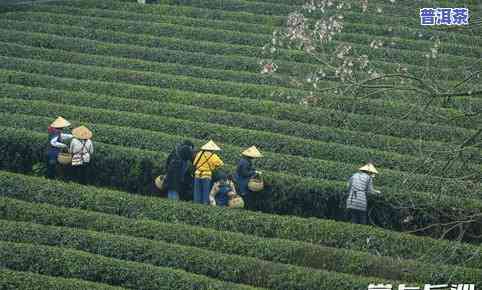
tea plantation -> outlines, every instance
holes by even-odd
[[[437,98],[423,106],[415,94],[396,93],[385,98],[322,95],[316,106],[303,104],[296,96],[307,96],[311,88],[306,84],[294,83],[289,76],[316,68],[312,57],[296,49],[280,49],[275,60],[280,68],[274,74],[261,74],[260,61],[266,57],[262,47],[271,41],[273,31],[285,23],[287,15],[300,7],[305,0],[161,0],[154,4],[142,5],[133,0],[68,0],[0,6],[0,289],[367,289],[369,284],[405,284],[423,288],[423,284],[475,284],[476,289],[482,288],[482,117],[482,82],[475,82],[473,93]],[[370,57],[378,69],[390,73],[402,65],[423,78],[428,66],[436,72],[438,87],[457,87],[478,76],[482,68],[482,33],[476,29],[421,28],[418,9],[448,5],[445,1],[373,1],[369,3],[379,8],[364,12],[356,6],[344,15],[345,27],[333,42],[346,43]],[[233,172],[242,150],[255,144],[265,156],[255,164],[265,177],[266,188],[254,196],[254,204],[246,210],[220,208],[164,199],[153,188],[154,177],[165,173],[163,165],[173,147],[188,138],[198,147],[211,138],[224,149],[220,154],[228,171]],[[43,178],[47,146],[47,128],[56,116],[63,116],[75,126],[84,125],[93,130],[95,151],[86,186],[72,182],[68,168],[56,181]],[[344,222],[347,179],[370,159],[380,171],[374,186],[383,193],[369,198],[369,227]],[[430,49],[435,35],[447,40],[440,45],[440,58],[428,64],[426,54]],[[467,1],[475,19],[482,7],[475,1]],[[375,39],[388,44],[377,50],[371,44]],[[337,81],[326,78],[319,85],[330,86]]]

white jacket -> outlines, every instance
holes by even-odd
[[[68,148],[66,147],[68,146],[61,142],[59,142],[59,136],[55,136],[57,137],[52,138],[50,142],[51,146],[62,149],[63,148]],[[62,141],[66,141],[71,139],[74,137],[70,134],[61,133],[61,137],[60,135]]]
[[[77,165],[81,165],[84,163],[88,163],[90,162],[90,158],[94,151],[94,149],[93,144],[91,140],[81,140],[74,138],[73,138],[70,145],[70,153],[72,154],[73,166],[76,161],[77,161]]]

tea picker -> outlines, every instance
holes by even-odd
[[[238,165],[234,177],[238,186],[238,192],[248,203],[251,198],[251,193],[254,192],[263,190],[264,184],[261,177],[261,172],[255,170],[254,164],[253,160],[264,156],[259,151],[254,145],[241,153],[242,156],[238,163]]]
[[[179,200],[180,194],[184,188],[185,179],[189,164],[192,160],[193,152],[193,145],[189,144],[181,144],[175,148],[175,152],[168,157],[168,162],[166,171],[166,175],[163,183],[167,190],[169,199]]]
[[[359,224],[367,224],[367,196],[370,194],[380,194],[380,191],[374,190],[373,185],[373,178],[378,172],[374,165],[371,163],[369,163],[359,168],[359,172],[352,175],[349,180],[348,197],[346,202],[346,206],[352,222]]]
[[[63,133],[63,130],[71,125],[69,122],[62,117],[58,117],[48,128],[49,138],[49,148],[47,154],[47,178],[55,178],[57,166],[57,164],[70,164],[71,160],[70,154],[62,152],[62,150],[67,151],[68,147],[64,142],[70,140],[73,136],[70,134]]]
[[[194,182],[194,186],[193,199],[194,203],[209,204],[209,194],[211,190],[212,182],[212,178],[213,172],[225,164],[223,162],[220,157],[215,153],[221,151],[221,148],[211,140],[200,148],[200,151],[197,153],[193,163],[193,167],[195,171]]]
[[[87,183],[87,174],[88,166],[90,163],[92,154],[94,153],[94,148],[93,144],[91,140],[93,134],[89,129],[84,126],[80,126],[72,130],[73,138],[70,145],[70,152],[72,155],[72,159],[71,163],[73,168],[74,176],[80,183],[85,184]]]
[[[216,205],[222,207],[226,207],[230,206],[230,201],[233,199],[239,197],[236,193],[235,185],[230,176],[223,172],[219,172],[217,181],[214,184],[209,195],[209,200],[211,205]]]

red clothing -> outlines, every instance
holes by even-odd
[[[57,128],[56,128],[49,126],[48,129],[48,133],[51,134],[57,134],[61,131]]]

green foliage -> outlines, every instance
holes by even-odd
[[[338,218],[343,218],[343,200],[346,189],[346,183],[323,180],[319,180],[265,171],[266,189],[261,193],[255,196],[254,208],[266,212],[284,213],[305,216],[309,216]],[[482,208],[480,200],[464,198],[448,195],[435,195],[428,193],[393,191],[387,188],[382,188],[384,194],[370,199],[370,206],[373,210],[371,216],[377,223],[389,228],[400,229],[404,226],[401,221],[410,214],[415,217],[414,224],[421,227],[435,223],[457,219],[459,215],[469,215],[479,213]],[[95,142],[96,152],[95,159],[91,165],[89,180],[90,184],[108,186],[145,194],[159,194],[150,190],[152,181],[157,174],[162,173],[162,167],[167,154],[156,152],[110,145]],[[0,137],[0,159],[5,160],[4,168],[20,172],[29,172],[31,168],[22,166],[44,161],[46,134],[41,134],[26,130],[0,127],[2,133]],[[182,137],[170,137],[164,134],[160,137],[149,140],[137,135],[130,136],[128,131],[111,126],[103,126],[95,125],[94,131],[99,133],[104,131],[95,131],[103,128],[106,133],[119,140],[128,140],[145,144],[162,140],[163,144],[162,148],[174,148],[175,144],[182,142]],[[143,163],[153,174],[150,182],[146,182],[145,172],[133,171],[135,165]],[[39,127],[46,119],[30,118],[27,124]],[[469,231],[477,232],[478,224],[471,224]],[[17,156],[22,162],[11,162],[12,156]],[[226,171],[234,171],[234,166],[226,166]],[[398,205],[396,207],[387,207],[386,204]],[[404,211],[398,210],[398,207],[407,209]],[[424,217],[428,211],[430,216]],[[18,151],[21,147],[25,151]]]
[[[105,143],[150,150],[161,151],[167,154],[186,136],[193,137],[199,147],[209,138],[223,142],[223,160],[233,165],[237,164],[241,150],[255,143],[262,148],[269,148],[275,152],[264,151],[264,158],[256,162],[261,169],[298,176],[334,180],[346,180],[364,161],[372,157],[383,166],[390,157],[383,158],[381,154],[366,153],[358,151],[354,148],[345,149],[338,145],[325,144],[299,140],[268,133],[243,130],[206,123],[183,121],[137,114],[96,109],[84,110],[78,107],[41,102],[6,99],[0,99],[1,106],[0,123],[4,126],[9,126],[28,129],[42,132],[50,120],[47,116],[61,115],[72,121],[79,120],[91,128],[98,141]],[[442,194],[455,192],[461,196],[482,196],[479,184],[475,182],[462,182],[458,180],[399,171],[387,169],[383,169],[383,174],[377,183],[393,190],[416,191],[438,191]],[[336,161],[332,161],[296,156],[305,154],[327,158],[331,154]],[[25,114],[33,114],[36,116],[14,115],[7,113],[14,111]],[[354,163],[342,163],[343,156],[354,156],[347,160]],[[410,169],[408,158],[399,164]],[[421,161],[413,163],[414,169]],[[480,173],[480,165],[475,167]],[[36,117],[41,114],[46,117]],[[297,151],[302,146],[302,151]]]
[[[289,216],[279,216],[240,210],[226,210],[221,208],[152,198],[128,194],[128,193],[53,181],[6,172],[0,172],[0,193],[5,196],[32,202],[45,203],[65,207],[71,207],[119,215],[131,218],[146,218],[169,223],[180,223],[226,231],[243,233],[252,235],[301,241],[333,247],[364,251],[385,256],[430,260],[431,263],[440,263],[440,258],[446,263],[482,269],[482,258],[480,246],[448,241],[425,238],[394,232],[373,227],[356,225],[312,218],[306,219]],[[13,205],[12,214],[21,217],[23,210],[17,211]],[[8,211],[9,207],[4,205],[3,210]],[[447,256],[439,253],[454,253]],[[145,231],[140,227],[140,232]]]
[[[167,88],[177,88],[204,93],[223,94],[230,96],[256,99],[261,98],[278,101],[282,101],[286,98],[273,93],[271,86],[245,85],[236,83],[161,74],[90,66],[58,63],[7,57],[0,56],[0,68],[15,70],[32,73],[45,74],[61,77],[67,77],[103,81],[120,82]],[[326,110],[325,119],[331,119],[330,123],[336,123],[335,128],[345,123],[344,127],[353,130],[389,135],[399,137],[405,137],[426,140],[431,140],[451,142],[461,142],[473,134],[474,130],[444,126],[431,125],[412,121],[398,120],[373,116],[366,116],[347,113],[341,114],[334,110]],[[286,89],[284,93],[291,95],[290,90]],[[391,122],[392,126],[387,126],[387,122]]]
[[[236,68],[242,71],[248,70],[252,72],[259,72],[259,67],[258,59],[252,56],[262,57],[262,50],[257,46],[253,46],[229,44],[220,43],[218,38],[208,42],[200,42],[193,39],[196,43],[190,40],[194,35],[210,37],[218,37],[223,34],[216,30],[211,30],[209,35],[204,35],[207,33],[197,33],[189,30],[190,28],[183,26],[174,26],[166,24],[173,29],[168,28],[169,32],[162,31],[169,36],[178,36],[185,39],[159,38],[159,31],[154,31],[150,34],[146,34],[115,32],[121,28],[117,27],[107,30],[96,30],[94,34],[92,31],[83,29],[78,26],[62,26],[45,23],[46,19],[39,19],[38,25],[31,25],[32,15],[16,15],[9,16],[13,20],[6,20],[2,23],[2,27],[18,30],[55,34],[70,37],[76,37],[77,42],[84,42],[77,37],[80,37],[99,41],[114,42],[119,45],[126,44],[131,44],[140,45],[153,48],[150,53],[144,52],[144,55],[151,55],[151,60],[157,60],[165,58],[181,49],[184,51],[205,52],[203,54],[190,55],[186,58],[173,57],[169,57],[169,62],[182,62],[190,65],[201,62],[205,65],[208,63],[217,64],[217,68],[231,69]],[[317,67],[311,64],[314,62],[312,58],[296,51],[285,52],[284,50],[280,50],[280,65],[279,73],[304,74],[308,71],[316,71]],[[416,50],[396,50],[389,53],[384,50],[373,50],[367,45],[362,45],[362,48],[356,48],[370,55],[375,51],[380,53],[379,57],[385,57],[387,52],[390,59],[397,58],[402,52],[407,51],[411,53],[415,51],[423,58],[425,57],[423,53]],[[374,57],[373,63],[378,69],[387,72],[396,72],[399,67],[398,61],[403,63],[403,60],[399,60],[395,63],[377,62]],[[455,76],[459,79],[463,75],[464,71],[443,70],[441,67],[435,73],[438,79],[446,79],[446,75]],[[425,71],[418,65],[426,60],[418,59],[416,63],[408,67],[412,71],[420,76],[424,76]],[[231,57],[230,66],[219,67],[219,63],[223,58],[218,58],[223,54]],[[139,29],[144,29],[145,25],[139,26],[139,22],[124,24],[128,29],[135,27]],[[44,12],[44,16],[54,21],[61,21],[58,15],[50,15]],[[97,28],[105,26],[105,22],[110,22],[99,16],[99,26],[93,26]],[[87,20],[92,18],[88,18],[80,21],[83,27],[86,23],[95,22]],[[71,24],[72,17],[68,16],[65,20],[67,24]],[[57,47],[57,43],[45,46],[46,48]],[[19,22],[21,16],[30,22]],[[159,51],[159,48],[174,49],[166,51]],[[320,84],[333,84],[333,82],[325,81]],[[475,59],[467,59],[467,63],[472,63]],[[116,51],[122,51],[121,47],[115,47]],[[162,55],[160,56],[152,57],[152,53]],[[460,65],[461,59],[456,59],[457,64]],[[210,58],[215,54],[214,58],[206,60],[206,58]],[[404,92],[397,92],[398,96]],[[212,54],[207,57],[205,53]],[[21,34],[16,36],[21,39]],[[270,40],[265,39],[264,43]],[[413,59],[410,56],[406,59]],[[4,33],[9,33],[6,29]],[[232,57],[235,55],[240,55],[237,57]],[[36,17],[42,17],[36,14]],[[260,34],[254,34],[256,37]],[[453,64],[448,66],[452,68]],[[205,32],[209,32],[208,28]],[[79,47],[78,43],[75,47]],[[443,59],[451,57],[448,56]],[[457,83],[450,83],[454,85]],[[371,40],[367,39],[366,42]]]
[[[140,22],[119,22],[113,28],[109,26],[113,20],[109,21],[102,18],[81,18],[79,23],[74,23],[74,16],[66,16],[65,20],[62,15],[51,15],[47,13],[33,14],[28,14],[16,14],[10,17],[16,22],[8,20],[2,23],[2,27],[18,30],[39,32],[74,37],[82,36],[83,38],[127,44],[133,44],[156,48],[163,47],[177,50],[204,51],[210,54],[241,55],[253,56],[253,51],[258,51],[254,56],[261,57],[263,52],[260,46],[269,41],[269,37],[264,36],[260,38],[258,34],[252,34],[256,39],[238,39],[243,35],[236,32],[226,32],[230,35],[234,33],[234,44],[238,43],[244,46],[236,47],[224,44],[216,44],[217,47],[213,47],[212,42],[223,42],[219,38],[226,39],[226,35],[218,30],[211,30],[205,27],[199,31],[191,31],[199,29],[167,24],[158,28],[158,23],[155,29],[148,34],[138,34],[150,32],[145,30],[147,24],[139,25]],[[287,54],[280,50],[280,58],[290,61],[280,62],[281,66],[279,72],[303,74],[309,70],[314,71],[318,69],[312,64],[314,59],[299,52],[290,52],[288,56],[282,57]],[[402,63],[399,57],[403,55],[402,59],[415,59],[416,66],[426,60],[423,52],[417,51],[419,58],[411,57],[404,58],[403,52],[407,51],[413,54],[413,50],[396,50],[392,49],[384,50],[372,50],[367,44],[356,48],[369,55],[379,52],[373,57],[388,57]],[[107,25],[109,30],[97,30],[93,33],[78,26],[59,26],[43,23],[48,20],[55,22],[60,20],[60,24],[79,25],[84,26],[88,24],[98,29]],[[210,39],[211,43],[192,43],[184,41],[157,38],[159,34],[174,37],[181,37],[195,40],[202,39]],[[400,64],[386,64],[373,61],[377,68],[386,72],[396,72]],[[259,65],[257,59],[243,58],[251,63],[249,70],[254,71],[259,71]],[[441,71],[437,78],[444,79],[446,75],[454,75],[459,76],[463,75],[462,70],[458,73],[452,71],[449,73]],[[416,68],[412,71],[418,71],[418,75],[423,76],[425,72]],[[38,17],[39,25],[32,25],[30,23]],[[455,59],[454,63],[460,64],[463,59]],[[254,43],[260,42],[259,46],[246,46]],[[131,33],[114,32],[123,29]],[[329,81],[324,81],[319,84],[334,84]],[[30,22],[17,22],[23,18]],[[467,59],[466,61],[472,63],[475,59]],[[246,70],[247,66],[242,66],[240,70]],[[58,46],[54,45],[44,46],[48,48]],[[240,56],[236,61],[241,61]],[[187,59],[183,59],[185,64]],[[187,63],[192,64],[192,60]],[[452,64],[446,66],[453,66]]]
[[[141,13],[147,17],[151,16],[157,19],[166,15],[209,19],[221,21],[235,21],[243,24],[242,26],[253,24],[267,26],[273,30],[283,25],[286,21],[286,17],[242,12],[236,12],[218,9],[208,9],[191,6],[181,5],[159,5],[153,6],[149,5],[141,6],[129,1],[116,1],[110,0],[101,2],[93,0],[88,0],[80,2],[66,4],[65,2],[56,3],[56,5],[73,6],[84,8],[95,8],[136,12]],[[345,23],[344,31],[360,33],[373,37],[373,35],[385,35],[392,31],[404,39],[420,39],[419,32],[424,32],[425,30],[419,26],[410,27],[404,26],[392,26],[390,31],[390,26],[365,23],[359,21],[354,21],[353,16],[358,13],[349,13]],[[450,36],[458,44],[470,43],[473,41],[481,41],[478,39],[474,39],[473,35],[467,35],[463,33],[459,33]],[[446,36],[446,32],[436,31],[431,31],[431,35],[436,36]],[[398,14],[400,11],[400,4],[396,6]],[[374,17],[380,20],[380,13]],[[235,30],[239,31],[244,28],[239,27]],[[414,16],[411,11],[409,16]],[[426,35],[423,39],[427,39]],[[367,16],[367,13],[362,14]],[[257,29],[258,32],[262,29]]]
[[[236,45],[249,45],[252,51],[244,50],[244,54],[260,57],[263,53],[261,47],[268,42],[275,27],[247,24],[240,27],[239,22],[225,21],[213,21],[209,19],[170,17],[166,15],[151,17],[147,14],[134,14],[128,11],[116,12],[109,10],[91,10],[68,7],[50,6],[46,5],[32,8],[35,13],[25,13],[13,20],[24,20],[26,16],[31,21],[45,22],[44,17],[49,17],[50,13],[58,14],[52,22],[79,26],[77,21],[81,16],[94,17],[88,20],[81,21],[91,23],[98,28],[111,29],[115,24],[115,29],[111,30],[154,35],[161,35],[158,30],[162,26],[169,27],[170,35],[185,39],[219,41],[220,36]],[[369,43],[375,39],[387,42],[388,38],[358,33],[366,29],[366,28],[353,31],[356,26],[351,25],[353,33],[342,33],[334,39],[345,41],[359,45],[369,46]],[[430,42],[401,40],[387,47],[417,52],[420,56],[430,49]],[[299,51],[290,51],[282,49],[278,54],[281,59],[308,63],[314,59]],[[443,48],[447,47],[448,51],[457,56],[472,57],[478,58],[477,49],[466,47],[462,49],[458,46],[443,45]],[[210,34],[189,33],[189,29],[196,29],[201,26],[204,33],[217,29],[216,33]],[[381,65],[380,69],[394,68],[394,65],[373,60]],[[420,63],[413,63],[412,68],[420,71]],[[240,31],[243,35],[248,41],[240,40],[239,36]],[[406,63],[408,59],[401,59],[402,63]],[[128,21],[129,26],[121,26]],[[233,39],[233,33],[239,37]],[[139,27],[134,31],[133,25]],[[334,45],[341,44],[335,40]],[[226,51],[222,54],[233,54]],[[461,76],[452,76],[453,79]],[[454,57],[450,54],[449,58]]]
[[[258,126],[273,132],[282,133],[309,139],[373,148],[405,154],[425,156],[434,152],[445,152],[449,145],[441,142],[425,141],[387,136],[364,132],[348,131],[352,126],[350,122],[359,123],[360,118],[352,119],[346,115],[342,116],[349,118],[349,122],[342,122],[339,114],[319,109],[280,103],[270,101],[233,98],[210,94],[202,94],[191,92],[125,84],[94,81],[69,79],[19,72],[0,70],[0,80],[10,83],[37,87],[31,92],[23,93],[20,88],[10,89],[9,85],[2,86],[1,91],[3,95],[26,99],[41,98],[47,100],[54,98],[61,102],[64,98],[62,94],[49,90],[49,92],[41,91],[40,87],[68,90],[68,94],[74,95],[82,99],[79,95],[88,92],[103,94],[90,101],[93,105],[101,103],[121,111],[127,111],[126,106],[116,106],[111,96],[122,97],[124,103],[129,103],[129,108],[144,113],[167,114],[176,107],[180,110],[180,106],[174,104],[189,105],[191,110],[186,112],[209,110],[213,111],[212,107],[216,107],[220,111],[229,111],[225,114],[209,114],[209,122],[231,125],[233,123],[241,125],[247,122],[250,128]],[[463,159],[476,161],[480,159],[480,150],[468,147],[463,153]],[[432,157],[436,159],[443,159],[452,158],[451,154],[439,153]],[[188,114],[190,118],[200,121],[207,121],[199,114]],[[140,101],[153,101],[147,104],[141,106]],[[176,118],[187,118],[188,116],[176,116]],[[333,127],[321,127],[315,124]],[[165,110],[158,109],[162,106]]]
[[[129,58],[115,58],[111,56],[116,49],[114,44],[101,47],[93,51],[86,45],[78,45],[79,40],[48,35],[29,34],[10,31],[4,33],[4,39],[30,46],[8,43],[2,46],[0,52],[5,56],[23,57],[27,55],[34,59],[90,65],[94,63],[99,66],[129,69],[167,74],[182,75],[229,81],[266,85],[285,86],[289,85],[283,77],[262,75],[252,73],[217,70],[182,64],[160,63]],[[473,118],[460,118],[464,114],[458,110],[433,106],[426,108],[416,104],[405,103],[399,100],[387,100],[346,97],[338,97],[334,98],[320,98],[316,107],[327,109],[333,108],[337,111],[367,115],[375,115],[398,119],[407,119],[419,122],[453,126],[461,126],[469,129],[473,128]],[[65,47],[68,51],[41,48],[51,41],[55,41],[57,49]],[[473,106],[477,108],[477,99],[471,98],[464,102],[465,107]],[[69,52],[73,50],[83,54]],[[105,54],[108,56],[100,56],[96,54]],[[131,48],[135,50],[141,50],[138,48]],[[101,46],[94,43],[95,47]],[[110,46],[112,50],[106,49]],[[39,46],[38,48],[29,45]]]
[[[80,251],[60,248],[29,244],[16,243],[0,241],[0,267],[6,267],[14,270],[34,272],[44,275],[58,276],[95,281],[102,283],[134,289],[242,289],[254,289],[250,287],[220,281],[174,269],[148,265],[135,262],[131,262],[90,254]]]
[[[75,279],[67,279],[59,277],[54,277],[36,274],[29,272],[23,272],[15,271],[0,267],[0,288],[4,290],[36,290],[55,289],[76,290],[80,289],[105,290],[121,290],[125,288],[117,287]]]
[[[265,172],[266,190],[255,195],[252,208],[266,213],[217,208],[132,195],[122,192],[0,171],[0,289],[37,288],[114,289],[106,284],[136,289],[254,289],[240,284],[279,289],[360,289],[373,282],[476,282],[482,276],[481,219],[465,223],[467,217],[478,217],[482,211],[481,184],[475,177],[482,173],[480,147],[470,145],[448,171],[440,169],[457,153],[450,151],[474,134],[482,101],[476,96],[435,99],[425,111],[417,94],[397,92],[383,100],[322,95],[317,107],[300,106],[300,97],[308,94],[309,85],[297,83],[288,76],[318,69],[313,58],[296,50],[279,49],[276,58],[280,68],[276,75],[259,75],[260,59],[266,57],[261,46],[271,41],[271,32],[286,21],[286,15],[296,9],[301,0],[160,0],[161,5],[137,5],[134,0],[85,0],[66,3],[59,2],[15,8],[16,13],[3,13],[0,22],[0,169],[38,175],[45,174],[46,128],[53,115],[61,115],[77,124],[83,123],[93,129],[96,150],[89,173],[89,184],[156,196],[152,179],[163,172],[166,155],[183,139],[192,137],[197,146],[212,138],[222,143],[226,171],[233,171],[241,149],[254,144],[260,147],[266,157],[256,165]],[[355,7],[345,14],[345,29],[326,50],[347,42],[360,54],[367,54],[376,68],[390,74],[402,64],[419,76],[424,75],[425,51],[431,48],[430,35],[449,36],[446,32],[421,30],[411,12],[418,4],[410,3],[400,9],[395,5],[374,0],[385,12],[405,15],[397,18],[368,11],[369,18]],[[464,239],[478,245],[425,238],[375,228],[319,219],[276,216],[267,213],[341,219],[346,188],[345,179],[367,160],[372,158],[383,171],[376,183],[384,194],[370,198],[370,218],[375,224],[399,231],[419,229],[421,234],[459,240],[456,228],[444,233],[444,225],[463,222]],[[473,64],[480,56],[482,38],[461,32],[451,38],[458,43],[441,43],[443,57],[436,62],[436,77],[448,87],[465,78],[464,64]],[[60,179],[70,181],[70,167],[61,167]],[[372,39],[385,41],[384,49],[370,49]],[[324,88],[337,84],[327,79],[319,84]],[[472,118],[460,118],[465,111]],[[0,13],[11,10],[0,6]]]
[[[213,20],[203,15],[197,18],[188,12],[195,9],[190,7],[168,6],[160,6],[162,14],[151,14],[146,11],[135,11],[140,7],[125,3],[123,7],[119,2],[103,1],[102,3],[90,1],[83,1],[81,2],[71,3],[71,5],[62,7],[50,5],[45,5],[33,7],[30,11],[60,13],[69,15],[111,18],[121,20],[151,22],[159,22],[178,25],[197,27],[208,27],[217,29],[260,34],[271,34],[277,27],[272,25],[252,24],[244,22],[242,18],[238,21],[233,21],[227,17],[225,20]],[[346,22],[342,32],[337,35],[334,39],[356,43],[367,44],[374,39],[387,40],[386,35],[392,35],[403,38],[398,40],[395,44],[390,46],[392,48],[427,51],[430,47],[431,42],[424,40],[426,38],[414,37],[414,33],[407,28],[403,27],[394,27],[390,30],[383,26],[370,25]],[[475,47],[465,46],[463,44],[450,42],[441,44],[444,51],[455,55],[478,57],[477,51],[481,51]],[[105,5],[109,5],[109,10],[105,9],[97,9],[105,7]],[[471,43],[471,39],[465,39],[467,43]],[[461,76],[453,76],[452,74],[451,78]],[[121,6],[121,10],[116,10]],[[242,25],[238,24],[243,21]]]
[[[449,281],[476,281],[482,270],[439,265],[441,261],[437,254],[439,250],[447,251],[458,246],[446,243],[439,243],[433,250],[433,255],[423,258],[424,262],[395,258],[396,252],[393,258],[383,257],[358,251],[332,248],[296,241],[266,238],[181,224],[162,223],[146,219],[132,219],[89,211],[61,208],[45,204],[33,204],[4,197],[0,202],[1,213],[0,218],[4,219],[40,223],[46,225],[54,225],[114,234],[116,239],[122,235],[161,241],[162,243],[151,242],[150,245],[163,245],[167,243],[183,245],[190,247],[165,245],[166,248],[187,249],[194,247],[201,253],[209,253],[198,248],[202,248],[220,254],[240,255],[233,259],[243,260],[240,256],[257,258],[255,259],[243,259],[259,265],[266,263],[257,259],[281,263],[345,273],[383,278],[408,282],[427,281],[445,283]],[[63,236],[60,232],[93,236],[94,233],[72,230],[42,227],[30,225],[34,229],[45,229],[34,235],[26,226],[11,232],[9,240],[15,241],[36,239],[51,244],[59,243],[56,239]],[[95,238],[108,244],[111,236],[98,233]],[[461,255],[459,262],[453,258],[443,262],[464,264],[463,258],[471,253]],[[117,249],[132,248],[143,243],[132,242],[132,245],[127,244]],[[265,284],[264,279],[255,279],[260,275],[254,274],[251,278]],[[413,253],[412,258],[422,259],[417,253]],[[123,237],[127,241],[137,241],[138,239]],[[150,251],[160,255],[161,251]],[[191,206],[185,203],[182,207]],[[480,251],[473,247],[474,252]],[[363,251],[371,252],[370,248]],[[214,272],[219,275],[224,272]],[[48,236],[53,237],[49,242]],[[82,246],[86,242],[79,242]],[[69,237],[67,243],[73,238]],[[469,265],[475,267],[474,263]],[[139,255],[138,259],[144,256]]]
[[[319,289],[323,287],[334,289],[358,289],[370,283],[370,278],[364,278],[342,274],[264,261],[252,258],[223,254],[192,247],[183,246],[162,242],[124,236],[99,233],[82,230],[65,228],[42,226],[26,223],[0,222],[3,232],[2,240],[19,243],[27,243],[70,248],[98,255],[162,267],[181,269],[195,274],[204,275],[224,281],[282,290],[295,289]],[[343,285],[338,285],[339,281],[344,281]]]
[[[213,9],[217,9],[229,12],[236,12],[253,14],[259,17],[286,16],[293,11],[300,8],[298,6],[281,4],[278,2],[274,3],[259,1],[254,1],[250,0],[246,1],[232,0],[215,0],[207,2],[200,0],[160,0],[160,4],[167,5],[181,5],[190,6],[196,8]],[[413,14],[409,15],[413,17],[394,17],[391,15],[387,15],[370,13],[368,18],[366,13],[361,13],[360,9],[357,10],[350,13],[346,13],[344,20],[348,22],[359,23],[364,23],[375,24],[379,26],[386,26],[390,25],[397,26],[404,26],[421,30],[419,22],[414,20]],[[313,12],[310,16],[314,18],[319,18],[323,15],[319,12]],[[399,4],[395,7],[397,14],[395,15],[399,15]],[[129,0],[122,0],[122,2],[132,2]],[[464,33],[470,36],[470,31]],[[461,31],[463,35],[465,30],[461,30]]]

